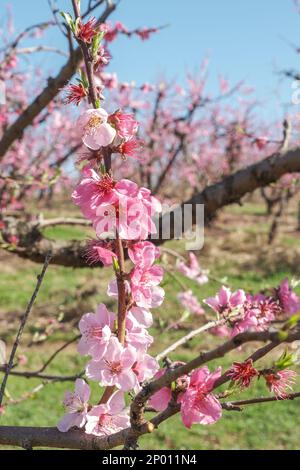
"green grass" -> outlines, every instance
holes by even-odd
[[[90,236],[94,235],[91,229],[85,227],[63,226],[56,226],[50,227],[44,230],[44,234],[47,238],[61,240],[83,240]]]
[[[36,281],[36,276],[41,272],[41,267],[35,264],[29,267],[27,264],[23,267],[21,265],[17,272],[1,273],[0,296],[0,308],[7,310],[20,308],[24,309],[33,291]],[[94,276],[90,269],[85,269],[75,270],[63,267],[50,266],[47,271],[42,288],[39,294],[39,303],[51,301],[57,302],[61,301],[72,292],[81,287],[88,277]]]
[[[298,449],[300,439],[300,400],[246,406],[242,412],[224,412],[221,420],[213,426],[194,426],[188,432],[183,426],[178,415],[161,425],[155,432],[140,439],[141,449]],[[251,293],[277,286],[284,277],[297,277],[297,268],[288,263],[264,266],[258,256],[260,247],[248,232],[265,232],[265,225],[260,216],[256,219],[256,230],[252,229],[256,216],[263,214],[263,207],[253,203],[241,207],[235,206],[228,213],[240,222],[239,215],[254,216],[245,227],[239,227],[240,234],[247,237],[232,239],[232,233],[221,235],[221,239],[207,232],[205,249],[200,254],[200,262],[214,278],[221,279],[226,276],[226,281],[233,289],[242,288]],[[91,307],[102,301],[107,302],[106,290],[107,282],[112,276],[110,270],[86,269],[74,269],[50,266],[38,297],[37,306],[53,306],[47,314],[56,317],[58,313],[77,303],[76,295],[80,289],[96,284],[97,294],[90,298]],[[216,292],[220,286],[220,282],[212,281],[202,287],[173,271],[175,277],[166,273],[164,281],[166,299],[162,307],[153,311],[155,323],[151,331],[156,340],[150,353],[156,354],[200,324],[199,320],[192,316],[184,323],[185,329],[164,331],[169,323],[178,320],[183,312],[176,296],[184,284],[187,289],[191,289],[200,301]],[[62,399],[65,390],[72,388],[72,383],[56,383],[47,385],[32,398],[7,407],[5,413],[0,416],[0,425],[54,426],[63,414]],[[1,272],[0,293],[0,311],[6,312],[23,311],[34,288],[36,275],[40,272],[40,266],[30,263],[17,262],[13,256],[14,265],[7,264]],[[86,312],[80,304],[74,313],[75,323],[68,329],[65,324],[52,335],[47,343],[29,348],[28,343],[37,321],[34,311],[27,327],[27,332],[18,352],[26,354],[28,362],[24,368],[28,370],[38,369],[59,344],[76,333],[75,325],[80,315]],[[84,366],[85,361],[72,346],[51,364],[47,372],[55,374],[70,374],[79,372]],[[209,335],[204,335],[193,339],[169,357],[186,362],[202,350],[206,350],[223,340]],[[8,393],[16,400],[39,384],[38,380],[17,378],[10,376],[8,384]],[[66,240],[86,237],[81,228],[71,227],[57,227],[47,229],[46,236]],[[242,353],[234,353],[209,365],[212,369],[221,364],[225,370],[234,360],[247,356],[252,349],[247,347]],[[236,399],[269,394],[261,379],[248,392],[230,397]],[[278,246],[285,246],[292,257],[299,244],[296,237],[284,233]],[[101,392],[97,384],[92,384],[95,403]],[[174,241],[169,246],[182,252],[181,241]],[[261,360],[261,367],[270,366],[272,358]],[[9,339],[8,329],[1,332],[1,337]],[[250,255],[250,260],[241,265],[242,257]],[[300,296],[300,285],[296,290]],[[277,350],[274,358],[281,353]]]

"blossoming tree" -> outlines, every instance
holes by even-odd
[[[179,301],[201,322],[200,326],[153,358],[148,350],[154,340],[148,331],[153,321],[151,310],[160,306],[164,300],[165,290],[160,286],[164,275],[163,267],[158,264],[161,257],[159,245],[164,242],[160,232],[155,240],[150,237],[158,232],[153,217],[162,212],[161,204],[150,189],[127,178],[124,171],[117,177],[125,157],[132,158],[139,145],[138,124],[135,114],[119,109],[109,112],[103,108],[103,96],[105,89],[97,84],[97,72],[107,58],[101,42],[112,32],[103,21],[97,22],[94,18],[84,19],[80,9],[80,1],[72,0],[73,14],[63,13],[70,33],[77,42],[83,57],[84,67],[76,83],[69,84],[67,91],[68,104],[86,100],[87,107],[82,109],[75,125],[70,112],[70,125],[84,147],[80,179],[72,194],[73,201],[93,227],[94,235],[88,246],[88,257],[95,263],[113,271],[114,279],[108,284],[107,295],[116,299],[117,308],[115,313],[102,303],[94,312],[84,313],[79,323],[78,354],[87,357],[85,375],[74,379],[74,391],[67,391],[64,400],[66,412],[55,428],[31,428],[0,426],[0,444],[18,445],[27,448],[40,446],[87,449],[108,449],[121,445],[126,449],[137,448],[140,435],[152,432],[164,421],[179,412],[183,425],[188,429],[195,425],[212,425],[222,417],[223,411],[240,410],[242,406],[298,398],[300,394],[292,390],[296,374],[292,369],[297,359],[287,350],[275,359],[269,359],[268,367],[261,367],[259,361],[280,345],[300,340],[299,318],[300,300],[286,279],[276,288],[253,295],[241,289],[234,291],[224,284],[215,296],[203,300],[212,313],[206,313],[191,290],[179,293]],[[280,178],[283,174],[300,170],[299,148],[273,156],[242,170],[190,197],[192,206],[205,202],[208,218],[220,207],[237,199],[246,193]],[[210,350],[201,353],[187,363],[170,360],[170,354],[193,337],[206,331],[227,339]],[[0,391],[1,406],[9,374],[15,374],[14,358],[26,322],[49,263],[58,254],[49,252],[35,290],[22,321],[7,364],[3,367],[4,377]],[[200,268],[195,254],[190,253],[188,261],[178,257],[177,270],[200,285],[208,281],[208,274]],[[254,387],[258,378],[264,381],[271,396],[229,402],[227,398],[237,391],[242,392],[249,387]],[[237,352],[237,360],[226,370],[209,368],[209,362],[218,359],[233,350]],[[91,400],[89,381],[97,382],[103,390],[95,402]],[[245,357],[242,345],[254,342],[253,352]],[[9,133],[2,143],[3,149],[12,138]],[[30,376],[43,377],[42,370]],[[150,31],[142,31],[139,35],[146,36]],[[258,348],[258,342],[267,343]],[[155,417],[148,418],[150,411]]]

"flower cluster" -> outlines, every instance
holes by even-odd
[[[106,265],[113,264],[117,276],[109,284],[107,294],[120,300],[120,282],[125,289],[124,310],[121,314],[124,318],[124,341],[120,339],[120,310],[117,315],[107,309],[104,304],[100,304],[95,313],[86,313],[79,322],[81,337],[77,348],[81,355],[89,355],[91,359],[86,366],[86,375],[88,379],[96,381],[102,386],[120,390],[112,395],[108,401],[88,408],[79,392],[75,391],[75,395],[68,394],[65,401],[68,412],[59,425],[59,430],[66,431],[72,426],[81,427],[85,425],[86,432],[101,435],[128,425],[128,412],[125,408],[124,393],[130,391],[138,392],[143,382],[153,377],[158,370],[158,363],[146,351],[153,341],[146,329],[152,325],[152,316],[149,309],[160,306],[164,298],[164,291],[159,285],[163,276],[163,269],[155,263],[160,255],[159,249],[145,239],[156,230],[151,217],[155,210],[161,211],[160,204],[146,188],[140,188],[134,183],[128,180],[115,181],[107,172],[103,175],[90,168],[84,170],[83,178],[73,194],[73,199],[80,207],[84,215],[93,221],[94,227],[99,240],[89,242],[89,253],[94,252],[90,257],[98,258]],[[129,257],[134,266],[129,273],[120,272],[119,260],[120,254],[117,248],[118,242],[127,247]],[[104,219],[112,207],[114,211],[114,217],[110,219],[110,229],[114,228],[114,235],[109,242],[101,238],[108,228]],[[130,212],[134,205],[139,209],[138,221],[136,212]]]
[[[177,262],[177,267],[178,271],[185,275],[187,277],[194,280],[201,285],[207,283],[208,281],[207,272],[202,270],[194,253],[190,251],[189,256],[189,262],[187,263],[181,260]]]
[[[234,382],[238,384],[243,388],[248,388],[253,378],[259,375],[258,371],[253,367],[253,362],[251,358],[242,363],[234,362],[231,368],[227,374],[231,379]]]
[[[119,153],[125,159],[128,157],[137,157],[140,146],[141,145],[136,135],[138,131],[138,123],[132,114],[123,112],[119,110],[110,115],[101,107],[96,109],[89,109],[83,112],[79,117],[77,123],[77,130],[82,139],[83,143],[91,150],[98,151],[103,147],[109,147],[112,153]],[[73,86],[69,87],[68,102],[74,102],[78,105],[78,94],[81,98],[85,93],[78,87]]]
[[[126,114],[119,110],[110,115],[100,106],[82,112],[77,121],[76,130],[90,156],[88,165],[83,167],[81,180],[72,195],[74,203],[79,206],[85,217],[92,221],[97,239],[88,241],[87,257],[90,262],[101,262],[106,266],[113,266],[115,277],[109,284],[107,294],[117,299],[118,307],[117,314],[110,312],[104,304],[100,304],[94,313],[85,313],[79,323],[81,338],[78,345],[79,354],[90,357],[86,367],[86,377],[106,388],[103,396],[96,406],[89,405],[90,392],[89,387],[83,379],[77,379],[74,393],[67,392],[64,402],[67,412],[57,427],[64,432],[73,427],[85,427],[86,433],[102,436],[123,429],[129,425],[129,414],[125,404],[124,393],[129,392],[138,393],[143,383],[153,377],[159,369],[158,362],[146,352],[154,340],[147,330],[152,324],[153,320],[149,309],[160,306],[164,298],[164,291],[159,285],[163,277],[163,269],[155,263],[160,256],[160,251],[148,239],[149,235],[157,231],[152,217],[161,211],[161,204],[148,190],[127,179],[116,180],[113,175],[111,164],[107,164],[107,157],[111,161],[113,154],[118,153],[124,157],[133,155],[133,151],[139,146],[136,136],[138,129],[138,123],[132,114]],[[75,34],[77,39],[87,44],[91,44],[98,33],[95,22],[91,20],[85,24],[78,22]],[[70,86],[67,101],[78,104],[87,92],[81,81],[79,86]],[[124,249],[126,249],[133,266],[130,271],[125,272]]]
[[[221,404],[217,398],[212,392],[216,381],[221,375],[221,369],[220,367],[212,374],[206,366],[193,372],[190,377],[188,376],[181,377],[177,382],[178,391],[172,392],[171,387],[164,387],[153,395],[148,403],[157,411],[162,411],[166,409],[172,398],[181,404],[181,416],[184,425],[189,428],[194,424],[200,424],[205,425],[214,423],[222,417],[222,409]],[[163,376],[166,370],[162,369],[156,374],[156,378]]]
[[[275,365],[270,369],[259,371],[253,366],[253,362],[251,358],[242,363],[234,362],[231,368],[228,370],[226,375],[231,379],[231,381],[241,388],[248,388],[255,377],[264,377],[267,388],[274,394],[277,399],[284,399],[288,398],[288,392],[291,391],[297,375],[294,371],[287,368],[281,370]]]
[[[234,336],[239,333],[249,330],[256,331],[263,331],[269,328],[270,324],[277,319],[292,315],[300,310],[300,299],[289,286],[287,279],[282,282],[278,288],[272,291],[270,295],[263,294],[251,295],[240,289],[233,293],[229,287],[222,286],[216,296],[205,299],[204,303],[214,310],[218,317],[226,321],[225,327],[222,327],[222,336]]]
[[[204,310],[198,301],[198,300],[193,294],[191,290],[186,291],[178,293],[177,296],[178,299],[181,304],[187,311],[196,315],[202,315],[205,313]]]
[[[153,339],[148,330],[154,321],[150,309],[158,307],[163,303],[165,293],[160,284],[163,278],[163,268],[157,264],[161,252],[149,239],[149,235],[157,233],[153,217],[162,211],[161,205],[148,188],[139,186],[129,179],[116,179],[112,167],[112,156],[117,153],[123,158],[136,156],[141,146],[137,137],[138,124],[133,114],[126,113],[119,109],[110,114],[101,107],[103,83],[97,85],[82,74],[78,85],[69,85],[65,102],[78,104],[87,96],[93,108],[84,110],[78,118],[75,131],[86,149],[88,164],[83,167],[80,181],[72,195],[73,202],[79,206],[84,216],[91,221],[95,232],[95,240],[88,241],[87,258],[91,263],[100,262],[113,268],[115,276],[108,286],[107,295],[117,300],[117,313],[110,311],[105,304],[98,305],[96,311],[84,314],[78,324],[81,336],[78,346],[78,353],[89,358],[85,371],[86,378],[105,388],[103,395],[95,405],[90,404],[90,388],[84,379],[76,379],[74,393],[66,392],[64,403],[67,412],[58,424],[58,429],[64,433],[73,427],[84,428],[86,433],[98,436],[105,436],[124,429],[130,425],[129,412],[125,399],[126,393],[138,394],[149,379],[163,377],[167,368],[160,369],[157,360],[147,353]],[[260,331],[268,328],[269,324],[279,316],[295,312],[300,302],[285,282],[270,295],[249,296],[241,288],[235,292],[223,286],[215,297],[209,297],[204,302],[212,308],[222,322],[222,334],[232,336],[249,329]],[[188,429],[194,424],[213,424],[222,417],[222,406],[218,397],[213,393],[221,376],[220,366],[213,373],[205,366],[166,385],[150,397],[149,405],[158,411],[163,411],[170,405],[179,404],[183,423]],[[119,24],[113,29],[97,25],[96,20],[92,18],[84,24],[79,17],[74,23],[70,16],[64,16],[80,46],[89,53],[84,55],[86,67],[92,66],[95,72],[109,61],[107,51],[100,43],[105,35],[108,43],[119,32],[130,34],[123,25]],[[248,387],[255,376],[263,375],[269,388],[279,398],[284,398],[294,378],[294,372],[278,367],[260,373],[254,368],[251,359],[241,363],[234,363],[227,376],[241,387]],[[190,252],[188,265],[181,261],[176,265],[179,271],[200,285],[208,282],[207,273],[202,270],[194,254]],[[191,290],[179,294],[178,299],[187,310],[201,316],[206,314]],[[136,34],[145,40],[154,30],[135,30]],[[286,354],[277,364],[286,364],[291,360]],[[127,268],[125,261],[126,252],[132,267]],[[173,363],[170,367],[180,367],[183,363]],[[187,131],[182,125],[179,130],[182,134]]]

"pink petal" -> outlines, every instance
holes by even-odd
[[[82,379],[76,379],[75,384],[75,393],[79,396],[83,403],[87,403],[89,399],[90,395],[90,389],[88,384]]]

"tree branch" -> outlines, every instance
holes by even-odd
[[[193,370],[210,361],[224,356],[227,353],[248,342],[259,341],[267,341],[269,340],[274,343],[282,342],[280,332],[271,332],[267,331],[261,332],[252,332],[248,331],[239,334],[214,349],[210,351],[201,353],[198,357],[179,367],[173,369],[169,369],[162,377],[152,381],[143,388],[136,396],[131,405],[131,422],[134,430],[138,430],[144,423],[144,408],[146,403],[152,395],[164,387],[168,386],[178,378],[187,374]],[[291,342],[300,339],[300,331],[289,333],[284,339],[284,342]],[[220,385],[218,382],[214,388]]]
[[[156,356],[156,360],[158,361],[162,359],[168,355],[169,353],[174,351],[179,347],[185,344],[193,338],[201,333],[217,326],[218,326],[222,325],[226,323],[226,320],[222,319],[223,320],[218,320],[209,322],[196,329],[191,331],[186,335],[168,347]]]
[[[230,402],[223,402],[222,404],[222,408],[229,411],[242,411],[241,405],[242,406],[256,404],[272,402],[292,400],[300,397],[300,392],[289,394],[284,398],[274,396],[270,397],[258,397],[250,399]]]
[[[281,178],[284,174],[300,172],[300,147],[297,147],[282,154],[272,155],[266,159],[243,169],[225,178],[220,182],[206,187],[205,190],[182,203],[181,207],[190,204],[192,209],[192,223],[196,223],[196,208],[198,204],[204,204],[205,210],[205,222],[208,222],[217,211],[225,206],[239,201],[246,194],[252,192],[258,188],[267,186]],[[65,242],[48,240],[41,233],[38,229],[36,223],[32,224],[23,222],[16,227],[20,240],[18,246],[9,246],[9,251],[15,253],[21,257],[30,259],[37,262],[43,262],[47,251],[52,250],[53,253],[52,264],[75,267],[86,267],[87,265],[84,254],[85,243],[78,241]],[[169,213],[160,217],[159,226],[160,226],[158,238],[151,240],[157,245],[163,244],[166,240],[162,237],[161,232],[164,222],[164,218],[169,219]],[[4,240],[8,242],[10,234],[9,221],[8,219],[8,227],[3,232]],[[170,239],[174,238],[174,228],[171,223]]]

